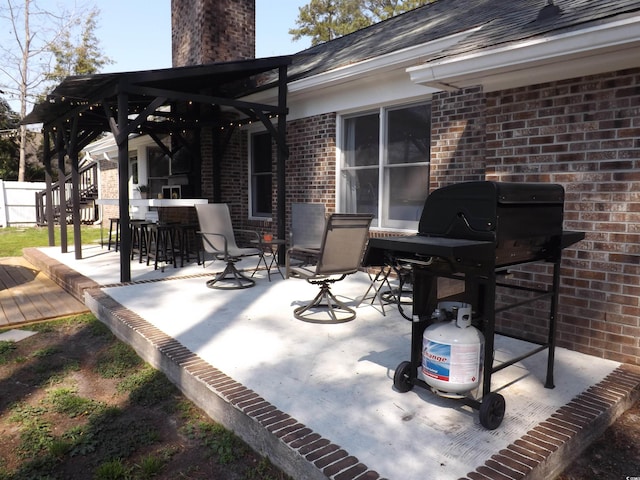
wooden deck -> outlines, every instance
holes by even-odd
[[[0,259],[0,328],[7,326],[72,315],[87,312],[88,308],[65,291],[22,257],[6,257]]]

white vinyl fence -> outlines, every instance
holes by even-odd
[[[46,186],[45,182],[28,182],[6,181],[0,180],[0,227],[15,226],[36,226],[36,217],[35,196],[36,192],[44,190]]]

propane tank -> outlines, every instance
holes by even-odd
[[[484,338],[481,332],[471,325],[472,309],[469,304],[458,302],[441,302],[431,317],[435,320],[445,320],[431,325],[424,330],[423,337],[423,348],[422,371],[426,383],[439,395],[452,398],[461,398],[477,387],[480,383]]]

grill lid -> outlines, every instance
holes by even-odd
[[[439,236],[446,237],[496,241],[517,238],[543,237],[547,238],[562,234],[564,190],[560,184],[520,183],[481,181],[453,184],[436,190],[427,197],[419,224],[418,235]]]

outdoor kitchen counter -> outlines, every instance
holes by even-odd
[[[147,199],[139,199],[129,199],[129,205],[134,206],[161,207],[192,207],[198,204],[208,204],[208,199],[159,199],[155,198]],[[98,199],[95,201],[96,205],[112,205],[116,206],[119,205],[119,199]]]

